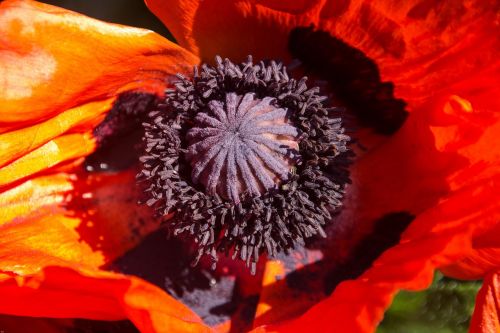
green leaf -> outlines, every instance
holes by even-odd
[[[467,333],[470,320],[474,308],[475,298],[478,291],[481,286],[481,281],[461,281],[448,278],[437,272],[435,276],[432,284],[427,290],[420,292],[413,292],[401,291],[395,298],[391,306],[386,312],[383,320],[377,329],[377,333]]]

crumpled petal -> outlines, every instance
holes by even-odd
[[[302,1],[250,0],[146,0],[148,7],[161,19],[181,45],[198,55],[205,61],[212,61],[216,54],[238,61],[251,54],[257,59],[276,59],[289,60],[288,39],[290,31],[297,27],[307,27],[312,24],[318,29],[326,31],[350,45],[359,49],[378,64],[383,81],[391,81],[395,83],[396,96],[416,105],[424,102],[429,97],[446,89],[448,85],[464,78],[480,75],[478,69],[497,62],[497,51],[500,47],[498,35],[490,32],[498,30],[497,21],[498,3],[478,0],[470,1],[457,0],[441,2],[422,0],[415,0],[402,2],[396,0],[373,2],[361,0],[324,0]],[[490,81],[484,85],[496,82]]]
[[[421,290],[431,283],[434,270],[461,260],[473,253],[473,243],[478,235],[495,233],[495,227],[500,219],[500,196],[497,189],[500,184],[500,149],[498,137],[500,130],[500,115],[493,111],[498,110],[495,86],[483,89],[461,83],[463,88],[453,90],[459,94],[428,101],[424,108],[413,113],[401,129],[390,140],[373,148],[367,153],[359,157],[351,169],[353,182],[340,215],[334,221],[335,233],[342,242],[332,245],[331,251],[343,251],[346,240],[355,243],[364,232],[370,230],[371,222],[389,212],[407,211],[417,216],[404,233],[398,245],[389,249],[358,279],[341,283],[330,297],[312,307],[308,312],[298,319],[276,326],[272,325],[285,318],[273,318],[257,319],[258,323],[269,325],[256,329],[283,330],[297,330],[314,327],[324,329],[333,322],[332,331],[341,326],[344,332],[372,332],[382,317],[385,308],[389,305],[393,295],[400,289]],[[279,297],[275,297],[272,288],[280,289],[281,283],[261,293],[261,302],[268,307],[285,305],[292,310],[298,301],[282,292]],[[490,235],[489,243],[484,239],[482,244],[491,246],[492,240]]]
[[[255,331],[282,331],[299,332],[305,329],[318,329],[335,332],[340,329],[344,332],[372,332],[380,321],[384,310],[390,303],[394,294],[401,288],[412,290],[422,289],[430,285],[435,267],[455,261],[464,256],[471,247],[471,239],[478,222],[484,227],[499,219],[499,204],[492,204],[479,214],[472,204],[467,211],[458,208],[466,199],[471,200],[465,194],[452,198],[423,214],[410,225],[400,244],[386,251],[367,272],[357,279],[341,283],[330,297],[314,306],[302,317],[277,326],[260,327]],[[475,189],[476,193],[473,204],[478,204],[488,200],[495,192],[497,184]],[[282,305],[287,302],[282,300]]]
[[[497,272],[489,275],[484,279],[482,288],[480,290],[476,298],[476,306],[471,320],[470,333],[481,333],[500,332],[500,274]]]
[[[499,178],[495,183],[478,185],[470,189],[476,191],[472,198],[466,193],[461,193],[451,197],[420,215],[409,227],[403,235],[399,244],[389,249],[374,262],[373,266],[357,279],[343,282],[335,290],[331,296],[314,306],[302,316],[276,325],[261,326],[254,332],[279,332],[283,331],[299,332],[305,329],[333,332],[340,330],[344,332],[373,332],[382,318],[384,310],[389,306],[392,298],[399,289],[418,290],[428,287],[432,280],[434,269],[464,257],[472,246],[471,241],[476,228],[486,228],[500,218],[500,203],[489,200],[495,193]],[[473,204],[488,202],[482,211],[478,212]],[[472,205],[462,208],[464,200],[473,200]]]

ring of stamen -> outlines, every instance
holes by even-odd
[[[142,169],[137,178],[144,184],[145,203],[155,208],[159,216],[175,215],[164,224],[175,235],[189,233],[198,244],[197,262],[202,255],[208,255],[216,264],[220,250],[244,260],[254,273],[259,256],[264,253],[272,255],[292,249],[314,235],[326,236],[323,227],[331,218],[331,213],[340,207],[345,184],[349,182],[347,169],[348,157],[346,145],[349,139],[342,128],[339,109],[324,107],[325,97],[318,95],[319,88],[307,89],[306,78],[297,81],[289,77],[285,67],[275,62],[254,64],[251,58],[239,65],[217,57],[215,67],[204,65],[195,69],[192,80],[180,75],[174,89],[167,90],[165,104],[157,111],[151,113],[149,121],[145,123],[144,153],[141,159]]]

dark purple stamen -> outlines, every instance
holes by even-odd
[[[210,257],[215,266],[219,251],[244,260],[254,273],[260,254],[273,256],[304,244],[306,239],[316,235],[326,237],[324,227],[341,204],[345,185],[349,182],[347,167],[349,163],[347,144],[350,139],[344,132],[340,116],[342,109],[325,106],[326,97],[319,95],[319,87],[308,88],[305,77],[298,80],[289,77],[285,66],[273,61],[254,64],[251,57],[240,65],[216,56],[216,66],[204,65],[195,68],[191,79],[179,74],[174,88],[166,91],[165,103],[149,115],[149,119],[145,122],[144,153],[140,160],[143,166],[137,178],[143,183],[145,196],[143,202],[155,209],[159,217],[174,216],[164,224],[173,235],[187,234],[193,237],[198,247],[195,263],[204,255]]]

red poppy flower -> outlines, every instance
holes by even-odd
[[[409,1],[403,4],[386,1],[376,4],[363,1],[198,1],[146,1],[178,40],[180,47],[149,31],[100,22],[69,11],[31,1],[9,0],[0,3],[0,152],[0,313],[21,316],[110,320],[129,319],[143,332],[202,331],[212,330],[193,311],[157,287],[137,277],[109,271],[110,263],[136,244],[158,226],[147,209],[130,203],[138,200],[133,168],[116,173],[86,173],[81,167],[117,128],[114,124],[98,127],[108,116],[120,118],[123,95],[147,93],[161,98],[175,73],[189,74],[193,65],[212,59],[217,53],[238,62],[251,53],[255,59],[300,59],[303,69],[328,82],[345,96],[350,94],[353,109],[358,109],[356,97],[364,103],[356,114],[360,128],[354,136],[363,145],[350,168],[352,183],[347,189],[343,208],[333,222],[333,232],[320,250],[309,250],[292,272],[287,258],[266,261],[263,275],[252,279],[244,278],[243,289],[260,286],[253,328],[256,332],[320,330],[351,332],[373,332],[398,289],[419,290],[428,286],[437,267],[458,278],[485,278],[472,322],[472,329],[480,333],[498,330],[499,307],[498,223],[500,214],[498,193],[500,161],[499,151],[498,78],[498,9],[494,3],[449,1],[443,3]],[[289,286],[307,270],[328,270],[331,295],[314,292],[316,280],[307,281],[303,290]],[[408,119],[400,110],[394,95],[407,103]],[[217,326],[219,330],[239,329],[235,321]],[[373,86],[363,83],[372,78],[385,81]],[[364,64],[361,69],[351,64]]]

